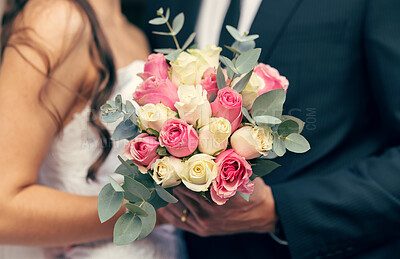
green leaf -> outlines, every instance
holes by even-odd
[[[309,149],[310,151],[310,145],[306,139],[301,135],[297,133],[293,133],[289,135],[284,139],[284,141],[286,149],[292,152],[297,153],[303,153],[308,151]]]
[[[158,195],[156,191],[155,190],[152,194],[152,196],[148,201],[148,203],[151,203],[155,210],[159,210],[157,209],[167,206],[169,203],[165,201]]]
[[[250,35],[244,36],[242,37],[242,41],[246,42],[249,41],[253,41],[259,38],[259,35],[255,34],[254,35]]]
[[[169,54],[174,50],[170,48],[162,48],[160,49],[154,49],[155,52],[165,54]]]
[[[115,98],[115,105],[118,109],[118,111],[122,112],[122,98],[120,94],[118,94]]]
[[[158,138],[159,136],[159,132],[151,128],[147,128],[146,131],[151,133],[153,135],[157,137]]]
[[[106,184],[102,189],[99,194],[98,201],[98,213],[101,223],[103,223],[108,220],[112,217],[118,212],[122,205],[124,198],[124,196],[122,192],[116,192],[111,185],[112,184]]]
[[[125,176],[125,181],[123,187],[125,191],[133,195],[142,199],[142,200],[146,200],[150,199],[151,195],[150,192],[144,185],[133,178],[128,176]]]
[[[242,53],[240,51],[232,47],[225,45],[223,46],[226,48],[235,54],[241,55],[240,54]]]
[[[130,171],[133,176],[137,176],[135,175],[140,174],[140,172],[137,167],[136,165],[132,165],[132,166],[128,163],[120,156],[118,156],[118,158],[124,167]],[[126,174],[125,174],[126,176],[128,175]]]
[[[251,117],[247,109],[243,107],[242,106],[242,110],[241,108],[243,114],[246,118],[251,124],[255,124],[255,120]]]
[[[166,56],[165,57],[168,61],[172,62],[176,60],[178,58],[179,54],[180,54],[184,51],[182,49],[179,49],[175,50]]]
[[[235,41],[232,45],[231,47],[234,49],[235,49],[241,53],[238,54],[240,54],[247,51],[251,49],[254,49],[256,45],[255,41],[251,41],[241,42]]]
[[[127,209],[132,213],[137,215],[138,216],[144,216],[144,217],[148,216],[148,213],[143,209],[139,206],[135,204],[129,203],[127,203],[124,205],[126,209]]]
[[[149,22],[149,24],[156,25],[161,25],[166,23],[167,21],[166,19],[161,17],[156,17],[158,18],[151,19]]]
[[[195,38],[196,34],[194,31],[187,39],[184,44],[182,48],[184,50],[189,47],[189,46],[193,41]]]
[[[235,67],[234,63],[228,58],[223,56],[220,56],[221,61],[225,64],[225,66],[231,70],[235,73],[237,74],[239,73]]]
[[[123,116],[122,112],[119,110],[114,101],[108,101],[108,102],[100,107],[101,112],[102,110],[101,118],[102,122],[107,123],[112,123],[116,121]]]
[[[274,132],[273,135],[274,139],[273,146],[273,152],[277,155],[281,157],[286,153],[286,149],[285,144],[278,134],[279,133]]]
[[[246,194],[239,192],[237,192],[241,197],[247,201],[249,201],[250,197],[250,194]]]
[[[117,221],[114,227],[114,244],[117,245],[125,245],[130,243],[136,240],[140,234],[142,225],[141,220],[136,216],[131,213],[127,213],[127,214],[122,215]]]
[[[226,28],[231,36],[237,41],[242,41],[242,36],[238,30],[232,26],[228,25],[227,24]]]
[[[252,70],[249,72],[238,81],[233,87],[233,89],[237,91],[239,93],[243,91],[247,85],[250,80],[251,76],[252,76],[253,70]]]
[[[165,18],[168,22],[170,15],[170,10],[171,9],[167,8],[165,16]]]
[[[136,110],[134,106],[130,101],[126,101],[126,106],[125,104],[126,110],[126,114],[124,116],[124,121],[125,121],[129,120],[136,125],[138,124],[137,121]]]
[[[184,24],[184,15],[183,13],[179,13],[174,19],[172,24],[172,28],[175,35],[177,35],[181,30]]]
[[[282,115],[282,120],[283,122],[287,120],[291,120],[295,121],[298,125],[299,126],[299,130],[300,131],[296,132],[300,134],[303,130],[305,125],[305,122],[301,121],[303,120],[297,118],[293,116],[286,115]]]
[[[299,126],[297,122],[293,120],[287,120],[283,122],[278,126],[278,134],[281,136],[286,137],[292,133],[298,133],[299,131]]]
[[[261,53],[261,48],[257,48],[255,49],[251,49],[247,51],[242,53],[237,59],[235,63],[235,66],[237,70],[240,74],[244,74],[248,72],[254,68],[257,64]]]
[[[157,146],[156,152],[158,155],[163,156],[167,156],[168,154],[168,152],[166,148],[161,146],[159,146],[158,148]]]
[[[263,94],[261,96],[257,97],[253,104],[251,111],[251,116],[252,114],[253,118],[257,116],[269,115],[274,117],[279,118],[281,117],[283,109],[283,105],[285,101],[286,97],[286,92],[282,89],[276,89]]]
[[[110,176],[109,175],[109,179],[111,184],[113,188],[116,192],[124,192],[124,191],[120,184]]]
[[[155,183],[154,184],[157,193],[160,197],[160,198],[169,203],[175,203],[179,201],[172,195],[162,187],[159,185]]]
[[[281,166],[275,162],[271,161],[273,160],[257,159],[253,159],[255,160],[251,160],[252,165],[252,169],[255,174],[260,177],[262,177],[270,173],[279,167]]]
[[[280,119],[273,116],[267,115],[261,115],[263,116],[258,116],[254,117],[254,121],[255,120],[257,124],[261,124],[276,125],[281,123],[282,121]]]
[[[153,230],[155,226],[156,222],[156,213],[155,208],[149,203],[147,202],[143,204],[142,208],[146,211],[148,215],[146,216],[139,216],[140,219],[142,223],[142,227],[141,232],[138,238],[138,239],[142,239],[149,235]]]
[[[118,125],[115,129],[112,135],[111,140],[116,141],[126,139],[130,139],[135,137],[140,134],[140,130],[138,126],[133,123],[133,122],[129,120],[127,121],[123,121],[120,123]]]
[[[114,173],[122,175],[133,176],[131,170],[127,169],[122,163],[121,166],[120,164]]]
[[[219,90],[220,90],[226,87],[226,84],[225,77],[221,68],[221,65],[219,65],[217,69],[217,85]]]

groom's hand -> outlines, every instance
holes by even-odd
[[[174,195],[181,201],[176,204],[171,204],[163,208],[159,211],[167,221],[177,227],[201,236],[223,235],[247,232],[255,232],[259,233],[274,232],[276,223],[278,219],[276,214],[274,201],[270,187],[265,184],[262,179],[258,178],[255,181],[255,189],[248,202],[238,195],[236,195],[228,200],[225,205],[220,206],[209,202],[199,194],[191,191],[184,187],[179,187],[174,190]],[[185,221],[183,223],[181,218],[185,209],[189,210]]]

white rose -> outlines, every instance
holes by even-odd
[[[180,159],[173,157],[163,157],[162,159],[158,159],[151,165],[151,169],[154,171],[152,176],[154,180],[157,184],[161,184],[162,188],[167,188],[179,185],[180,183],[179,179],[178,172],[182,171],[184,167],[184,163]]]
[[[206,154],[197,154],[188,159],[185,163],[185,167],[182,171],[178,172],[179,177],[181,178],[184,185],[189,189],[196,192],[207,191],[212,182],[216,177],[218,172],[216,163],[213,161],[214,157]]]
[[[198,62],[197,58],[193,56],[186,52],[182,52],[174,62],[171,62],[171,79],[173,83],[177,87],[181,85],[194,85],[201,82],[198,78],[197,70]]]
[[[268,155],[268,150],[272,150],[273,137],[271,128],[266,125],[260,126],[245,126],[235,131],[231,138],[231,143],[232,147],[236,153],[247,159],[253,159],[258,157],[261,155]]]
[[[197,122],[199,127],[200,127],[208,123],[212,113],[210,104],[207,97],[207,91],[202,89],[201,85],[182,85],[178,88],[178,92],[179,102],[174,103],[176,108],[177,108],[180,118],[190,124],[196,126]]]
[[[242,97],[242,106],[246,108],[248,110],[250,110],[254,102],[254,101],[258,96],[258,92],[264,88],[265,84],[264,80],[255,73],[253,73],[250,78],[249,82],[241,93]],[[236,78],[234,79],[232,83],[233,86],[242,79],[245,75],[240,76],[242,77]]]
[[[139,119],[139,123],[141,130],[146,130],[149,128],[153,129],[159,132],[161,129],[164,123],[168,120],[176,117],[177,113],[173,111],[168,107],[167,107],[161,103],[155,104],[157,105],[151,104],[150,103],[145,105],[140,108]]]
[[[198,61],[197,70],[201,80],[201,78],[206,70],[211,67],[216,68],[218,67],[219,63],[219,56],[222,49],[221,47],[218,47],[214,45],[208,45],[203,49],[188,49],[188,52],[192,55],[196,57]]]
[[[224,118],[211,118],[210,123],[199,129],[199,147],[200,152],[211,155],[216,155],[217,152],[224,151],[227,147],[228,143],[228,139],[231,134],[231,125],[229,121]]]

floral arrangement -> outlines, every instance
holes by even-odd
[[[223,48],[211,45],[199,50],[191,44],[196,36],[193,32],[181,48],[175,36],[182,28],[184,21],[183,13],[176,16],[170,25],[169,20],[169,9],[164,13],[162,8],[157,11],[158,17],[149,22],[154,25],[167,25],[169,32],[153,32],[162,35],[172,36],[177,49],[159,49],[148,57],[143,72],[139,76],[144,80],[133,93],[133,102],[122,103],[122,96],[117,96],[114,101],[109,101],[101,107],[103,122],[108,123],[121,120],[112,136],[113,140],[129,139],[122,155],[128,160],[119,157],[121,164],[115,173],[125,176],[122,184],[110,177],[110,184],[105,185],[99,195],[98,208],[101,223],[109,220],[124,205],[128,211],[116,221],[114,232],[114,244],[123,245],[145,237],[152,232],[156,222],[156,210],[168,204],[177,202],[172,190],[175,186],[183,185],[214,203],[222,205],[235,195],[240,195],[247,201],[254,188],[253,180],[271,172],[280,166],[271,159],[285,154],[286,150],[297,153],[309,151],[310,145],[301,134],[305,122],[291,116],[282,115],[284,100],[290,82],[274,68],[258,61],[262,49],[255,48],[255,40],[259,35],[243,35],[230,25],[226,28],[235,40],[232,46],[224,46],[232,52],[233,59],[220,55]]]

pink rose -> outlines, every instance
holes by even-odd
[[[199,138],[197,133],[193,126],[186,123],[182,120],[178,119],[173,119],[166,122],[161,130],[159,138],[161,146],[165,146],[170,154],[176,157],[183,157],[188,156],[194,152],[197,149]]]
[[[218,174],[216,178],[212,181],[212,186],[210,189],[211,196],[213,201],[218,205],[222,205],[231,197],[235,195],[237,191],[246,194],[251,194],[254,190],[254,183],[249,179],[252,174],[252,169],[249,163],[242,157],[235,153],[233,149],[229,149],[218,155],[215,161],[217,164],[218,170]]]
[[[222,117],[228,120],[231,124],[232,132],[234,132],[240,125],[242,121],[243,115],[241,110],[242,106],[242,96],[231,88],[227,87],[218,91],[218,95],[214,102],[211,104],[212,114],[216,117]]]
[[[160,143],[157,141],[156,137],[148,135],[147,133],[142,133],[127,143],[124,149],[123,155],[129,159],[131,159],[135,165],[137,165],[141,170],[143,172],[143,168],[146,168],[154,161],[161,157],[155,152]],[[148,171],[146,169],[144,171]]]
[[[255,73],[264,80],[265,84],[264,88],[258,91],[258,95],[261,95],[272,90],[281,89],[285,89],[283,90],[287,91],[289,84],[289,82],[286,77],[280,75],[277,69],[274,68],[268,65],[261,63],[257,65],[258,66],[254,69],[254,73]]]
[[[143,79],[144,80],[145,80],[153,76],[160,79],[167,79],[168,77],[169,66],[168,65],[163,54],[159,53],[157,54],[152,54],[147,58],[146,63],[144,67],[144,73],[138,75]]]
[[[212,68],[209,68],[204,72],[203,77],[201,83],[203,89],[207,91],[207,97],[209,101],[212,101],[216,96],[218,92],[217,77],[217,70],[218,69],[210,67]],[[222,69],[223,73],[225,77],[225,81],[227,81],[228,75],[227,77],[227,73],[225,69]],[[225,83],[227,86],[230,81]]]
[[[174,104],[179,100],[177,92],[177,89],[172,83],[169,79],[162,79],[152,76],[154,77],[150,77],[140,84],[136,90],[133,95],[133,99],[141,106],[149,103],[156,104],[161,103],[168,107],[172,110],[176,111]]]

